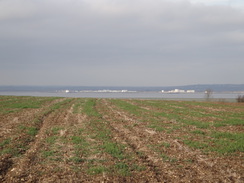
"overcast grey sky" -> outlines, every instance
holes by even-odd
[[[239,0],[0,0],[0,85],[47,85],[114,86],[165,86],[195,84],[244,84],[244,0]]]

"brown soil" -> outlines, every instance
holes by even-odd
[[[134,118],[125,112],[120,110],[107,101],[103,99],[103,107],[99,108],[106,110],[107,118],[105,119],[111,121],[111,125],[117,137],[115,140],[124,141],[136,152],[143,152],[144,155],[141,161],[147,164],[147,166],[152,167],[154,174],[152,173],[153,177],[159,182],[165,181],[168,182],[219,182],[223,181],[230,182],[241,181],[243,174],[241,176],[243,165],[243,161],[237,158],[231,159],[208,157],[199,151],[193,151],[173,137],[181,136],[185,134],[180,131],[172,135],[162,132],[157,132],[147,128],[147,123],[142,123],[138,121],[138,118]],[[148,144],[159,144],[166,143],[171,144],[169,148],[164,152],[177,159],[177,163],[172,163],[168,161],[162,161],[158,154],[157,154],[148,148]],[[191,160],[191,163],[186,163],[187,160]],[[239,174],[235,173],[238,168]],[[131,125],[131,129],[127,127]]]
[[[88,123],[92,118],[83,113],[74,113],[74,107],[76,103],[76,99],[71,100],[64,105],[65,107],[54,110],[47,111],[47,108],[57,103],[64,101],[66,99],[59,99],[45,104],[42,108],[34,109],[25,109],[14,113],[6,114],[0,114],[0,142],[10,138],[15,142],[24,138],[25,134],[19,131],[17,126],[23,125],[27,125],[35,119],[39,119],[38,132],[31,141],[25,141],[27,148],[21,151],[18,156],[7,154],[0,155],[0,182],[66,182],[244,182],[244,171],[243,154],[232,156],[218,156],[215,154],[206,154],[199,150],[195,150],[185,145],[178,137],[184,136],[184,131],[177,130],[172,134],[161,131],[156,131],[148,126],[151,121],[145,121],[117,107],[108,99],[97,100],[96,109],[101,115],[101,121],[106,121],[107,126],[111,131],[111,137],[114,142],[125,145],[125,153],[132,155],[131,164],[136,164],[145,168],[140,171],[134,171],[131,175],[125,176],[109,173],[95,174],[95,175],[87,173],[85,169],[90,165],[86,162],[75,163],[69,160],[74,157],[75,151],[75,145],[71,142],[71,138],[78,129],[90,129]],[[86,158],[90,160],[95,159],[101,160],[105,166],[112,166],[115,162],[115,158],[103,152],[96,154],[87,155]],[[55,148],[55,160],[43,156],[43,152],[49,152],[51,144],[47,143],[47,139],[51,137],[55,127],[59,128],[55,135],[55,139],[59,139],[54,142]],[[102,144],[102,142],[97,141],[92,138],[92,134],[88,134],[85,139],[94,144]],[[243,132],[239,127],[221,127],[222,131],[229,130]],[[149,106],[140,106],[146,110],[159,110]],[[177,123],[177,121],[168,121],[162,117],[162,122],[169,123]],[[227,110],[220,108],[218,109],[213,109],[217,112]],[[203,110],[214,110],[203,106]]]

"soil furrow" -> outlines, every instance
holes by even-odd
[[[135,119],[131,118],[124,112],[120,110],[116,107],[104,100],[103,103],[109,110],[107,111],[107,115],[111,119],[116,118],[116,122],[110,124],[117,132],[117,134],[121,134],[121,138],[126,140],[129,145],[137,151],[141,151],[147,154],[148,158],[152,163],[161,162],[162,158],[160,157],[150,150],[146,144],[157,144],[155,140],[159,142],[165,142],[171,144],[170,154],[175,154],[179,161],[185,161],[190,160],[193,162],[182,168],[177,168],[175,164],[165,162],[163,163],[158,163],[157,167],[161,167],[161,172],[164,172],[166,169],[171,180],[179,181],[183,181],[183,182],[188,180],[195,181],[205,180],[206,181],[217,180],[215,181],[227,180],[231,181],[232,179],[239,180],[241,179],[241,175],[237,175],[233,172],[228,172],[232,169],[225,169],[219,165],[223,160],[221,159],[213,159],[201,154],[201,152],[197,151],[193,151],[177,140],[172,138],[171,136],[164,133],[159,133],[152,130],[148,129]],[[126,128],[123,126],[130,126],[134,124],[138,124],[130,128]],[[154,142],[150,142],[150,139],[154,140]],[[153,138],[149,137],[153,135]],[[217,169],[215,165],[218,165]],[[155,156],[151,155],[155,154]],[[195,177],[192,176],[195,175]]]
[[[186,131],[185,133],[181,128],[180,130],[176,131],[171,135],[167,135],[163,132],[157,133],[154,138],[158,139],[160,141],[164,141],[170,144],[174,144],[172,145],[176,148],[171,149],[170,154],[178,154],[178,158],[183,160],[190,160],[190,158],[194,162],[187,166],[187,169],[191,168],[191,175],[195,171],[196,176],[201,177],[200,180],[206,179],[208,181],[214,180],[219,181],[227,180],[231,182],[240,182],[243,178],[243,174],[240,168],[244,166],[242,158],[237,153],[235,158],[223,157],[220,155],[216,154],[204,153],[200,150],[193,150],[184,144],[183,141],[174,137],[180,137],[186,135]],[[239,126],[226,126],[229,128],[234,128],[235,133],[239,131],[243,132],[243,125]],[[215,130],[222,131],[220,128],[213,127],[205,129],[201,129],[201,131],[212,133],[211,131]],[[150,110],[154,111],[156,110],[160,111],[164,111],[164,108],[158,109],[152,108],[146,105],[142,105]],[[128,101],[128,103],[141,107],[140,102],[136,102]],[[194,107],[195,106],[191,106],[191,112]],[[126,113],[122,113],[122,116],[127,114]],[[228,104],[228,105],[232,106],[234,104]],[[188,129],[193,129],[188,126]],[[186,105],[187,108],[190,105]],[[205,107],[202,108],[205,109]],[[220,109],[215,109],[218,110]]]
[[[110,125],[114,132],[114,137],[117,141],[124,142],[128,145],[137,156],[139,160],[140,158],[141,163],[147,166],[149,170],[148,174],[151,174],[152,178],[154,178],[154,181],[161,182],[167,182],[170,180],[178,180],[173,176],[174,174],[169,168],[167,164],[162,164],[159,157],[152,151],[147,147],[148,142],[148,138],[143,134],[133,130],[123,127],[127,124],[135,123],[139,123],[132,119],[127,116],[122,117],[118,115],[119,111],[115,111],[115,108],[108,104],[106,100],[103,100],[101,105],[105,105],[98,108],[102,109],[108,109],[105,111],[100,111],[105,114],[106,114],[104,118],[109,121],[110,121]]]
[[[43,142],[46,137],[46,131],[51,128],[49,127],[54,125],[60,120],[58,120],[62,115],[55,110],[50,110],[48,109],[48,111],[44,112],[44,114],[42,110],[43,117],[41,115],[39,120],[42,120],[38,123],[40,124],[40,128],[36,137],[32,143],[30,144],[30,148],[26,151],[24,155],[17,159],[11,168],[11,170],[7,172],[6,176],[5,177],[6,182],[30,182],[35,180],[35,176],[31,174],[33,166],[37,163],[40,162],[37,155],[40,151],[40,149],[42,149]],[[64,101],[64,99],[61,99],[46,107],[48,108],[51,106],[57,103]]]
[[[47,111],[48,108],[56,103],[57,103],[64,99],[58,99],[56,100],[50,101],[40,108],[36,109],[25,109],[16,113],[11,114],[7,115],[2,115],[8,117],[3,121],[6,123],[1,123],[2,125],[0,129],[0,131],[2,135],[0,138],[3,137],[6,139],[11,138],[13,145],[12,144],[13,148],[17,148],[15,147],[14,146],[20,146],[21,144],[23,150],[16,152],[11,152],[9,149],[9,153],[6,154],[1,157],[0,164],[2,165],[2,169],[0,177],[0,180],[3,181],[5,180],[5,174],[7,174],[16,164],[24,153],[25,153],[29,150],[27,148],[31,147],[31,143],[32,145],[36,139],[35,137],[28,137],[30,136],[24,137],[27,135],[22,133],[20,129],[28,125],[35,126],[31,128],[33,129],[40,130],[43,124],[44,117],[51,113]],[[0,121],[3,122],[2,118]],[[20,145],[18,145],[19,142]],[[17,153],[15,154],[12,153]]]
[[[150,100],[106,99],[71,98],[9,97],[2,101],[0,96],[1,107],[0,112],[0,182],[8,183],[35,182],[45,183],[58,182],[147,182],[234,182],[240,183],[244,181],[243,145],[241,142],[243,138],[243,129],[242,116],[243,105],[235,104],[206,103]],[[232,107],[234,111],[226,111]],[[207,126],[196,126],[200,124]]]

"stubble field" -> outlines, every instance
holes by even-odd
[[[244,182],[244,105],[239,103],[228,103],[181,101],[150,100],[67,98],[28,97],[0,96],[0,182],[107,182]]]

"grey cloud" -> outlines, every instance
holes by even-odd
[[[30,0],[21,1],[13,0],[1,0],[0,5],[0,53],[1,75],[11,76],[12,80],[0,80],[0,84],[16,83],[29,84],[37,83],[42,84],[51,84],[94,85],[104,83],[104,85],[163,85],[205,83],[213,83],[213,78],[216,74],[215,83],[241,83],[244,76],[241,70],[244,66],[243,60],[244,56],[244,11],[226,6],[206,6],[202,4],[193,4],[188,1],[145,0],[119,1],[100,0],[87,1],[63,0],[59,1],[49,0],[38,1]],[[61,80],[65,71],[68,77]],[[233,65],[238,68],[230,69]],[[226,76],[228,71],[232,74]],[[210,76],[205,76],[208,71]],[[172,77],[164,77],[168,74]]]

